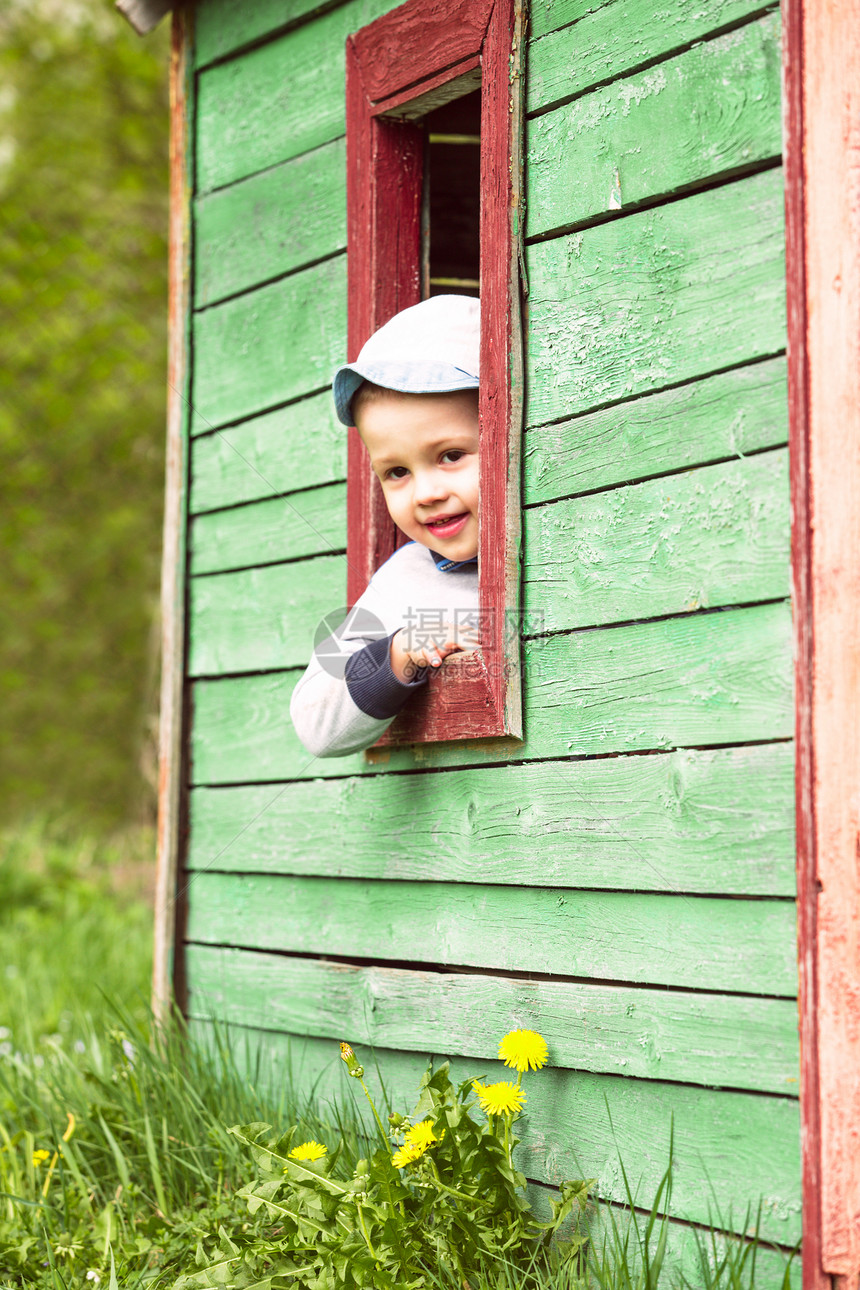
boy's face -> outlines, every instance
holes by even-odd
[[[355,413],[359,432],[370,454],[372,466],[381,483],[390,516],[408,537],[454,561],[472,559],[478,552],[479,456],[479,425],[475,391],[459,391],[443,394],[406,394],[386,391],[383,395],[360,401]]]

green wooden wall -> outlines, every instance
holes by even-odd
[[[523,642],[526,740],[515,752],[496,742],[425,747],[317,762],[300,747],[288,720],[289,695],[308,658],[316,621],[345,600],[345,444],[326,387],[346,348],[344,37],[394,5],[390,1],[198,0],[196,30],[188,682],[190,692],[187,971],[190,1016],[205,1031],[213,1017],[256,1035],[321,1088],[344,1089],[334,1040],[375,1046],[394,1094],[408,1098],[428,1053],[453,1057],[458,1071],[490,1074],[499,1036],[513,1026],[534,1026],[548,1038],[553,1069],[529,1080],[526,1170],[538,1184],[593,1173],[608,1200],[623,1200],[618,1149],[648,1204],[667,1161],[670,1119],[674,1117],[676,1176],[672,1213],[695,1224],[715,1219],[741,1232],[761,1200],[761,1233],[785,1249],[800,1238],[788,483],[778,9],[754,1],[534,0],[527,81],[527,424],[524,447],[524,598],[535,633]],[[782,1258],[763,1259],[758,1285],[779,1286]],[[673,1227],[676,1258],[690,1257],[690,1229]]]

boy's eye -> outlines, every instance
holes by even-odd
[[[407,468],[403,467],[393,467],[385,472],[385,479],[402,479],[409,473]]]
[[[456,462],[466,455],[463,450],[451,450],[443,454],[443,461],[447,460],[452,462]]]

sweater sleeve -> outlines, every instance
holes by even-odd
[[[295,687],[290,706],[291,719],[302,745],[316,757],[337,757],[363,750],[377,741],[414,691],[426,681],[427,669],[421,669],[409,683],[400,682],[390,665],[390,635],[351,635],[349,625],[352,616],[316,648],[307,669]]]

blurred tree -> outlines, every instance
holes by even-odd
[[[0,814],[5,820],[56,806],[104,827],[150,812],[152,792],[144,773],[156,702],[156,617],[161,536],[166,350],[169,23],[142,41],[105,0],[4,0],[0,13],[0,550]]]

